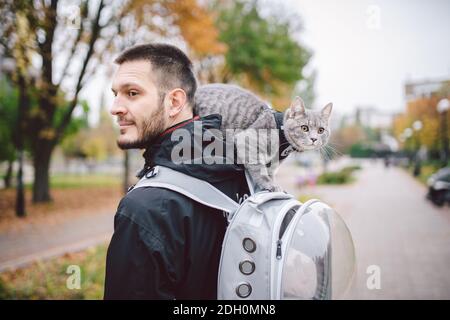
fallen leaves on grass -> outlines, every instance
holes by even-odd
[[[31,224],[44,222],[50,224],[58,223],[63,219],[69,218],[75,215],[90,214],[108,210],[115,211],[120,200],[123,195],[119,187],[111,186],[106,187],[53,189],[51,193],[53,198],[52,202],[35,204],[31,200],[31,191],[27,189],[25,195],[27,216],[23,218],[18,218],[15,214],[15,200],[16,194],[14,189],[0,190],[0,232],[6,230],[15,231]]]
[[[69,253],[57,258],[44,262],[38,261],[27,267],[22,269],[0,273],[0,299],[103,299],[105,268],[105,264],[107,245],[100,245],[86,250],[74,253]],[[80,269],[80,289],[70,289],[67,285],[67,280],[72,274],[68,268],[70,266],[78,266]]]

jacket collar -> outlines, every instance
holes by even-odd
[[[175,130],[183,128],[183,129],[188,130],[191,135],[193,135],[195,121],[201,121],[203,130],[212,128],[216,129],[220,128],[221,122],[221,116],[214,114],[201,118],[198,116],[194,116],[193,118],[180,122],[168,128],[163,132],[148,145],[143,155],[146,165],[151,167],[155,165],[155,159],[163,157],[170,161],[170,155],[173,148],[178,142],[171,140],[172,134]]]
[[[206,164],[202,162],[201,164],[183,163],[176,163],[171,160],[172,150],[180,141],[176,140],[172,141],[172,134],[175,130],[183,128],[189,132],[192,145],[195,146],[194,135],[194,126],[198,125],[198,121],[201,121],[202,135],[206,130],[215,129],[220,130],[222,119],[219,114],[212,114],[204,117],[196,117],[179,123],[167,129],[152,142],[146,149],[143,155],[145,162],[144,168],[136,176],[141,177],[155,165],[162,165],[187,174],[207,181],[211,183],[224,180],[233,179],[235,175],[243,173],[243,167],[234,163],[228,163],[225,158],[222,163]],[[209,143],[202,142],[202,149]]]

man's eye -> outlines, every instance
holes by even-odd
[[[322,127],[318,129],[318,133],[321,134],[324,132],[324,127],[323,129]]]
[[[128,96],[132,97],[137,95],[139,93],[136,91],[132,91],[134,90],[128,92]]]
[[[303,132],[308,132],[309,130],[308,126],[304,125],[302,125],[301,128]]]

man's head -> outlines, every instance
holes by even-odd
[[[192,69],[192,64],[188,57],[179,49],[173,46],[165,44],[147,44],[135,46],[121,53],[115,61],[119,66],[113,78],[112,89],[115,96],[111,114],[117,116],[117,120],[120,127],[120,135],[117,142],[120,148],[124,149],[135,148],[145,148],[150,142],[167,128],[181,121],[191,118],[196,88],[196,81]]]

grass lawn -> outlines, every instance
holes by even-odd
[[[64,176],[60,175],[56,175],[51,177],[51,187],[56,188],[75,188],[98,187],[106,187],[115,186],[120,187],[122,182],[121,178],[116,176],[106,175],[82,175],[78,176],[74,175]]]
[[[63,189],[70,188],[81,188],[104,187],[120,187],[122,182],[122,178],[118,176],[98,174],[82,175],[63,175],[59,174],[50,176],[50,184],[51,188]],[[32,184],[26,184],[25,187],[30,190],[32,189]]]
[[[438,170],[440,169],[436,167],[431,165],[425,165],[423,166],[422,166],[420,175],[418,177],[419,181],[426,185],[426,183],[429,177]]]
[[[427,183],[428,178],[434,173],[441,169],[441,165],[439,163],[433,162],[435,163],[423,163],[422,162],[420,175],[416,177],[415,178],[423,184],[426,185]],[[412,176],[414,171],[414,166],[412,165],[406,168],[406,169]]]
[[[26,268],[17,270],[0,273],[0,299],[102,299],[104,288],[105,264],[107,245],[105,244],[81,252],[63,255],[64,256],[43,262],[36,262]],[[73,273],[67,272],[70,265],[80,266],[80,289],[69,289],[67,286],[68,278],[73,277]]]
[[[305,203],[307,201],[311,199],[319,199],[319,197],[312,195],[303,194],[298,197],[298,201],[302,202],[300,203]]]

